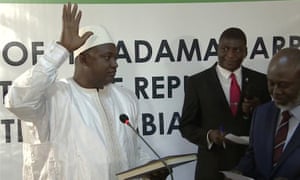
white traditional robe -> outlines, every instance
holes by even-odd
[[[137,99],[134,94],[122,87],[112,84],[108,85],[98,91],[95,89],[86,89],[79,86],[72,78],[60,80],[56,80],[57,74],[57,70],[69,55],[65,48],[55,43],[54,43],[39,60],[37,64],[17,78],[10,89],[6,98],[5,106],[22,120],[32,122],[32,126],[23,130],[24,140],[24,179],[71,180],[111,180],[116,179],[115,173],[134,167],[139,164],[148,160],[141,152],[137,141],[137,137],[129,127],[127,127],[119,121],[119,115],[124,113],[128,115],[132,125],[137,127],[138,111]]]

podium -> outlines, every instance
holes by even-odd
[[[135,178],[146,176],[146,175],[162,169],[166,167],[165,166],[162,162],[163,161],[168,165],[170,169],[171,169],[177,166],[191,162],[196,160],[197,159],[197,155],[194,153],[190,154],[173,155],[164,157],[163,158],[154,160],[142,165],[116,174],[118,180],[129,180]]]

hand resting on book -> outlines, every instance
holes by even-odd
[[[154,171],[144,177],[145,178],[152,180],[166,180],[166,179],[169,174],[169,172],[167,168],[164,168],[160,169],[156,171]]]

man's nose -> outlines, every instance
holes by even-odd
[[[227,53],[226,51],[226,56],[230,58],[234,57],[235,55],[235,54],[234,50],[230,48],[231,49],[228,49]]]
[[[111,61],[110,66],[111,64],[111,67],[117,68],[118,66],[117,60],[114,58],[112,58]]]
[[[272,95],[281,94],[282,92],[281,88],[277,85],[274,85],[272,91]]]

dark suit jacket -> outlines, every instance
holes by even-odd
[[[245,154],[246,146],[231,143],[230,145],[227,142],[225,150],[222,146],[213,145],[212,149],[208,150],[207,140],[206,138],[208,130],[213,129],[218,129],[221,125],[226,132],[235,134],[241,136],[248,136],[250,127],[250,118],[244,120],[240,102],[237,116],[233,117],[231,113],[230,108],[217,75],[216,64],[210,68],[192,76],[188,79],[185,90],[185,96],[180,123],[180,129],[182,136],[191,142],[199,146],[198,151],[198,158],[195,179],[199,179],[203,180],[208,179],[219,179],[218,174],[218,170],[228,170],[234,168],[239,161],[241,156]],[[267,89],[267,83],[265,75],[243,67],[242,70],[242,95],[249,84],[255,85],[255,93],[264,103],[270,99]]]
[[[293,180],[300,179],[300,126],[298,126],[288,144],[276,166],[273,169],[272,164],[272,159],[274,139],[275,131],[277,126],[278,116],[280,110],[275,106],[273,102],[271,102],[261,106],[254,112],[253,116],[253,120],[251,129],[250,144],[246,154],[241,160],[239,164],[236,169],[244,173],[245,175],[253,177],[256,179],[271,180],[277,177],[284,177],[289,180]]]

